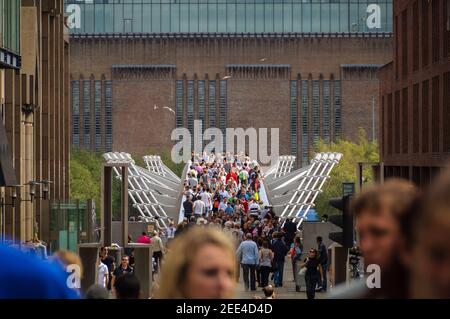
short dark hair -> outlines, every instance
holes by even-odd
[[[322,242],[323,240],[324,239],[320,236],[317,236],[316,240],[319,242]]]
[[[87,299],[108,299],[109,295],[108,294],[108,290],[105,288],[99,285],[91,285],[86,292],[85,297]]]
[[[270,285],[269,285],[265,287],[264,286],[263,291],[265,296],[267,297],[271,297],[274,293],[274,288]]]
[[[116,291],[117,299],[138,299],[140,295],[140,284],[138,280],[135,275],[126,273],[116,278],[114,285]]]

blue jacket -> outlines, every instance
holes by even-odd
[[[253,265],[257,265],[259,262],[259,253],[257,245],[254,241],[250,240],[244,240],[239,246],[237,250],[237,257],[238,261],[242,264]]]

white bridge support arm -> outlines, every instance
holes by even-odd
[[[275,166],[269,169],[271,176],[270,182],[266,184],[269,199],[277,211],[281,211],[280,215],[283,221],[289,217],[293,217],[295,222],[297,222],[297,227],[300,227],[311,208],[314,207],[314,202],[318,195],[321,191],[332,170],[339,162],[342,157],[341,153],[317,153],[314,157],[310,165],[298,170],[276,177],[276,172],[281,165],[280,159]]]

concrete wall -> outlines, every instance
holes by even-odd
[[[333,224],[326,222],[303,222],[303,241],[304,251],[307,251],[312,248],[317,248],[317,244],[316,239],[317,236],[322,236],[323,242],[327,248],[334,242],[328,238],[329,232],[334,232],[341,231],[341,229]]]

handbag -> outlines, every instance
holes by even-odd
[[[299,270],[298,275],[301,276],[305,276],[307,269],[306,267],[303,267]]]

